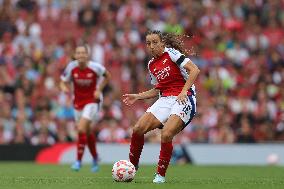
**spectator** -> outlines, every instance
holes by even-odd
[[[143,40],[145,31],[149,29],[158,29],[162,31],[180,32],[192,37],[183,39],[190,46],[194,46],[197,55],[190,58],[202,69],[196,85],[199,98],[197,102],[198,112],[196,119],[183,133],[176,138],[176,142],[219,143],[250,142],[272,142],[284,140],[283,118],[284,80],[284,22],[283,11],[284,5],[282,1],[167,1],[167,2],[147,0],[143,1],[110,1],[70,0],[66,1],[54,0],[22,0],[18,1],[2,0],[0,6],[0,143],[52,144],[56,142],[67,142],[76,140],[75,127],[72,123],[73,110],[71,96],[60,93],[58,87],[59,77],[63,69],[72,58],[74,48],[82,38],[91,45],[92,57],[97,57],[111,73],[113,78],[106,92],[103,108],[98,125],[98,139],[104,142],[126,142],[129,136],[129,127],[137,117],[149,107],[147,102],[138,104],[129,111],[121,103],[121,94],[149,89],[149,79],[144,79],[147,74],[147,61]],[[157,142],[157,132],[154,131],[145,137],[147,142]]]
[[[241,126],[238,133],[237,132],[237,137],[236,142],[241,143],[255,143],[255,139],[254,138],[252,129],[249,123],[248,119],[244,118],[241,121]]]
[[[92,3],[93,2],[89,0],[81,9],[78,14],[78,18],[80,26],[87,28],[93,27],[94,26],[98,23],[99,15],[99,10],[94,7]]]

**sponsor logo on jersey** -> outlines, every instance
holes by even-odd
[[[170,68],[170,66],[168,66],[164,68],[163,69],[158,71],[159,72],[153,73],[155,74],[158,81],[159,81],[163,80],[171,74],[169,74]]]
[[[87,86],[91,85],[92,81],[91,79],[76,79],[75,81],[78,85],[83,86]]]
[[[74,75],[74,78],[78,78],[79,76],[76,72]]]

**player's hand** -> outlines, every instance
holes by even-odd
[[[102,91],[96,90],[94,93],[94,97],[96,100],[100,100],[101,92]]]
[[[135,103],[136,100],[138,100],[138,95],[136,94],[124,94],[123,97],[124,97],[123,102],[128,106],[129,106]]]
[[[182,103],[182,105],[186,104],[186,103],[188,100],[187,91],[183,91],[177,96],[177,100],[176,101],[181,105]]]
[[[60,87],[61,91],[66,92],[64,93],[69,93],[70,90],[69,89],[66,85],[67,84],[61,83],[60,82]]]

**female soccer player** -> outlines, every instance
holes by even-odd
[[[123,100],[126,105],[131,105],[138,100],[153,98],[159,96],[159,98],[146,112],[138,121],[134,126],[131,141],[129,157],[131,162],[138,168],[139,159],[144,145],[144,134],[151,130],[158,128],[161,128],[161,147],[157,169],[153,183],[164,183],[166,171],[170,161],[173,149],[172,141],[175,135],[176,135],[180,132],[190,123],[196,112],[196,96],[194,82],[200,71],[196,65],[188,58],[186,58],[187,51],[184,47],[183,44],[178,35],[172,34],[163,34],[159,31],[149,31],[146,36],[146,43],[147,49],[153,58],[149,61],[148,66],[151,78],[151,82],[155,87],[145,92],[137,94],[125,94]]]
[[[99,168],[97,161],[96,141],[95,136],[92,132],[91,125],[95,120],[100,108],[100,104],[102,101],[102,91],[110,79],[110,75],[108,71],[100,64],[89,60],[89,55],[87,46],[81,45],[76,48],[75,53],[75,61],[71,61],[67,66],[61,78],[60,88],[64,91],[69,93],[70,89],[68,83],[72,82],[74,91],[74,98],[75,118],[77,125],[78,134],[77,149],[77,161],[70,168],[76,171],[79,171],[81,167],[81,162],[84,151],[85,145],[87,144],[89,148],[91,154],[93,158],[92,171],[97,172]],[[103,78],[99,84],[98,82],[100,78]]]

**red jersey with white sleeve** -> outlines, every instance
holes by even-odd
[[[94,93],[96,89],[99,78],[103,76],[106,70],[105,69],[102,65],[98,63],[93,61],[89,61],[84,69],[80,69],[78,61],[71,61],[67,66],[64,71],[64,72],[61,76],[61,80],[65,82],[70,82],[70,80],[73,84],[74,92],[74,105],[75,109],[80,110],[82,110],[86,104],[97,102],[99,102],[100,101],[94,98]]]
[[[155,88],[160,90],[160,96],[178,96],[182,90],[186,81],[189,76],[184,66],[190,59],[188,58],[177,50],[172,48],[164,48],[164,52],[161,56],[157,58],[153,58],[149,61],[148,65],[149,73],[150,71],[151,84],[155,85]],[[192,85],[188,92],[188,95],[195,95],[195,87],[196,86]]]

